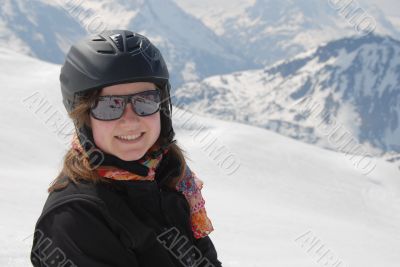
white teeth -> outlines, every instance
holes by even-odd
[[[135,135],[119,136],[116,137],[124,140],[130,140],[128,141],[136,139],[142,135],[142,133],[139,134]]]

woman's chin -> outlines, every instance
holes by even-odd
[[[133,161],[138,160],[144,156],[145,152],[141,153],[135,153],[121,154],[117,154],[117,157],[121,159],[121,160],[128,161]]]

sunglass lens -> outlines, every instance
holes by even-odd
[[[123,113],[124,109],[124,99],[119,97],[103,96],[105,97],[99,97],[99,98],[95,106],[91,109],[92,115],[96,118],[100,120],[112,120],[120,118]]]
[[[151,90],[153,91],[147,91],[140,94],[135,95],[131,100],[135,111],[139,116],[145,116],[153,114],[159,110],[160,104],[160,96],[159,91],[155,90]]]

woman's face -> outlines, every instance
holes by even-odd
[[[160,134],[161,127],[159,111],[152,115],[141,117],[134,112],[130,103],[127,103],[122,117],[116,120],[108,121],[103,121],[95,119],[91,114],[90,121],[93,133],[94,140],[97,146],[103,151],[126,161],[136,160],[140,159],[157,140]],[[147,82],[136,82],[132,83],[114,85],[103,88],[100,95],[126,95],[151,90],[156,88],[155,84]],[[120,137],[134,136],[142,135],[131,141],[124,140]]]

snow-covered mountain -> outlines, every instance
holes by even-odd
[[[173,84],[180,84],[185,81],[191,81],[217,74],[228,73],[238,69],[242,70],[257,66],[250,60],[244,59],[240,54],[232,52],[231,45],[225,42],[209,29],[199,20],[183,11],[172,0],[142,0],[128,1],[120,0],[61,1],[39,0],[32,1],[22,0],[4,0],[0,15],[0,45],[48,61],[56,63],[62,63],[66,52],[71,44],[88,33],[97,33],[105,30],[118,28],[129,29],[146,35],[160,48],[170,68]]]
[[[64,53],[66,53],[71,43],[84,35],[86,30],[76,21],[69,16],[61,6],[55,5],[50,5],[38,0],[2,0],[0,12],[0,46],[48,61],[62,63],[64,59]]]
[[[216,8],[211,5],[207,6],[199,4],[192,5],[191,1],[175,0],[186,10],[203,21],[208,27],[212,29],[223,39],[234,44],[239,53],[244,53],[246,57],[264,65],[268,65],[280,60],[288,58],[332,40],[351,36],[356,34],[363,35],[371,30],[375,33],[400,37],[400,32],[385,16],[378,6],[366,4],[362,1],[331,1],[309,0],[300,1],[294,0],[258,0],[236,1],[227,8]]]
[[[335,150],[352,152],[357,145],[375,155],[389,151],[400,152],[400,42],[389,37],[383,37],[370,34],[363,37],[344,38],[327,44],[289,60],[280,62],[264,69],[240,72],[207,78],[200,83],[187,83],[176,91],[176,104],[186,106],[195,112],[227,120],[233,120],[267,128],[288,136]]]
[[[216,73],[227,73],[239,69],[248,69],[257,66],[250,60],[245,59],[238,53],[234,53],[232,48],[233,44],[221,40],[214,32],[209,29],[199,20],[181,10],[172,0],[142,0],[137,9],[139,10],[136,16],[132,18],[127,27],[136,29],[148,36],[160,47],[163,53],[172,67],[170,73],[179,73],[177,82],[196,80],[209,76]]]
[[[210,235],[217,249],[220,259],[225,267],[263,267],[267,266],[282,267],[292,266],[307,267],[337,262],[336,266],[371,267],[382,266],[397,267],[400,260],[398,249],[400,245],[400,183],[397,169],[391,164],[375,158],[376,168],[367,176],[343,154],[326,150],[288,138],[262,128],[193,115],[174,107],[173,121],[179,143],[185,150],[190,159],[188,164],[204,182],[203,195],[206,201],[206,209],[215,229]],[[71,136],[66,135],[64,125],[67,121],[58,84],[59,66],[0,49],[0,80],[4,87],[2,91],[3,101],[1,106],[0,157],[0,209],[2,216],[0,223],[0,267],[30,267],[29,257],[34,226],[47,196],[47,188],[62,166],[61,161]],[[234,171],[227,173],[234,159]],[[25,73],[21,79],[21,70]]]
[[[97,0],[79,1],[25,0],[3,0],[2,8],[0,12],[0,45],[54,63],[62,63],[70,44],[88,33],[94,33],[113,28],[126,28],[145,34],[160,47],[170,67],[174,86],[185,82],[198,80],[209,76],[260,67],[295,55],[328,41],[357,33],[357,29],[369,29],[368,23],[376,24],[375,32],[387,34],[400,37],[399,31],[387,20],[379,8],[356,3],[346,8],[340,8],[343,1],[322,1],[317,0],[295,1],[255,0],[243,1],[238,7],[216,8],[211,4],[206,8],[194,8],[180,0]]]

